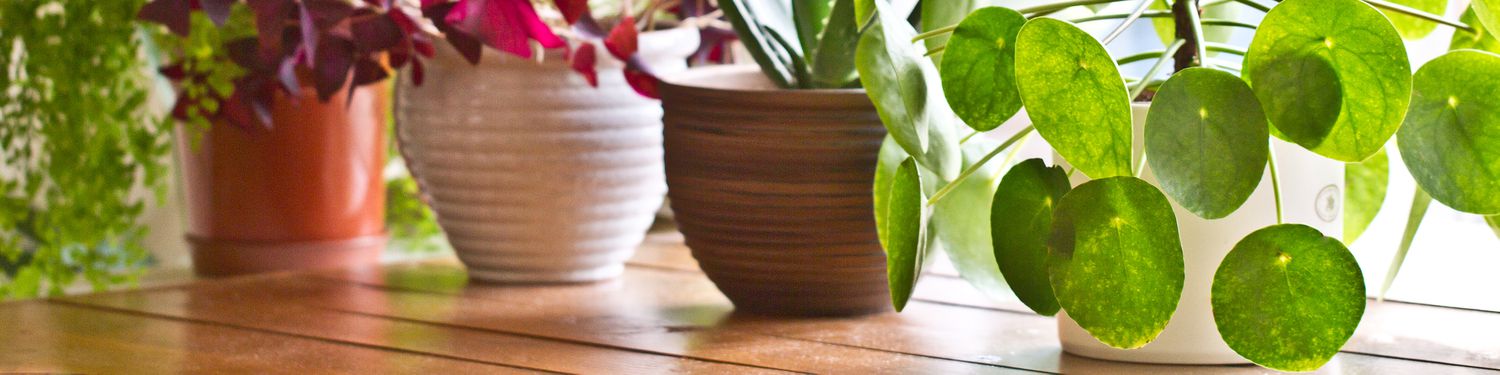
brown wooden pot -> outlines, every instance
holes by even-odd
[[[666,169],[670,198],[679,226],[702,269],[739,310],[755,313],[785,315],[848,315],[887,311],[890,307],[884,254],[879,244],[873,214],[872,187],[879,150],[885,131],[874,108],[862,90],[777,90],[754,66],[724,66],[694,69],[660,85],[664,108]]]
[[[203,276],[224,276],[290,270],[336,268],[377,262],[386,242],[384,223],[385,192],[383,178],[388,87],[384,84],[360,86],[347,104],[343,92],[327,103],[320,103],[309,86],[303,90],[304,96],[295,101],[278,94],[271,109],[272,127],[237,128],[221,120],[203,132],[177,129],[189,215],[187,233],[196,274]]]

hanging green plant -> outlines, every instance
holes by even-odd
[[[140,242],[147,229],[138,221],[147,199],[161,198],[163,177],[168,174],[170,128],[149,110],[150,90],[155,84],[146,60],[140,58],[145,33],[137,31],[133,17],[143,0],[7,0],[0,3],[0,87],[7,88],[0,103],[0,298],[34,297],[43,294],[57,295],[81,278],[95,289],[134,281],[149,258]]]

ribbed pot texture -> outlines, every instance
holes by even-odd
[[[599,67],[599,88],[592,87],[558,54],[550,54],[543,63],[487,52],[479,66],[472,66],[445,45],[432,62],[422,86],[413,86],[408,74],[398,90],[397,137],[403,154],[447,236],[473,279],[501,282],[585,282],[616,277],[643,238],[664,198],[660,110],[659,102],[638,96],[625,82],[617,65]],[[642,52],[669,47],[675,54],[684,47],[664,43],[649,33],[642,38]],[[684,70],[683,58],[662,58],[669,70],[673,62]],[[682,34],[695,39],[697,34],[671,30],[680,44]],[[697,43],[691,43],[678,56],[685,57]]]
[[[873,214],[872,187],[879,150],[885,131],[869,99],[859,90],[778,90],[752,66],[698,68],[671,78],[662,86],[665,126],[666,167],[669,193],[679,226],[701,268],[740,311],[780,315],[850,315],[885,311],[890,307],[884,254],[879,244]]]

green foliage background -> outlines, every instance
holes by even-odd
[[[132,19],[143,0],[0,0],[0,86],[5,90],[0,95],[0,299],[60,293],[80,277],[97,288],[133,281],[149,254],[139,243],[146,230],[137,221],[147,199],[164,195],[160,185],[169,170],[170,134],[167,124],[146,110],[152,81],[140,48],[143,40]]]

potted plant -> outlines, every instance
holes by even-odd
[[[502,282],[587,282],[617,277],[652,223],[665,195],[661,148],[661,109],[655,98],[655,75],[685,70],[688,57],[699,49],[699,27],[693,2],[686,2],[674,13],[664,1],[616,1],[590,5],[583,1],[556,1],[556,7],[536,8],[528,1],[470,1],[426,8],[424,12],[447,34],[452,48],[441,45],[425,74],[403,77],[397,93],[397,138],[406,162],[435,212],[439,224],[473,279]],[[506,18],[511,14],[489,8],[498,6],[513,7],[523,19]],[[505,53],[480,52],[483,44]]]
[[[153,262],[142,242],[148,228],[141,223],[143,206],[162,197],[164,177],[170,173],[169,131],[152,110],[152,84],[147,61],[137,58],[149,40],[130,19],[144,1],[57,1],[19,0],[0,2],[0,45],[6,46],[0,57],[0,88],[0,146],[0,300],[61,293],[82,283],[97,289],[135,281],[142,268]]]
[[[1092,16],[1074,21],[1120,20],[1114,31],[1097,39],[1069,22],[1046,16],[1073,6],[1118,2],[1113,0],[1048,2],[1021,9],[987,8],[970,13],[962,22],[918,35],[888,3],[875,0],[876,21],[862,37],[858,63],[863,77],[900,77],[887,80],[866,79],[866,90],[881,111],[892,138],[880,167],[876,214],[889,258],[889,284],[898,310],[906,303],[934,237],[967,229],[953,222],[988,224],[997,268],[1021,300],[1042,315],[1064,312],[1080,329],[1115,352],[1102,354],[1069,339],[1068,319],[1060,319],[1065,351],[1117,359],[1180,362],[1210,361],[1219,339],[1242,358],[1276,370],[1310,371],[1328,361],[1352,334],[1364,311],[1367,296],[1361,271],[1343,244],[1324,233],[1338,231],[1339,172],[1330,189],[1293,181],[1295,174],[1314,174],[1303,181],[1327,179],[1286,158],[1291,151],[1306,152],[1337,162],[1363,162],[1379,153],[1392,135],[1421,189],[1438,201],[1465,212],[1492,215],[1499,211],[1497,143],[1500,121],[1495,92],[1500,89],[1500,55],[1472,50],[1456,50],[1425,64],[1413,75],[1399,31],[1380,10],[1473,32],[1478,26],[1375,0],[1285,0],[1271,8],[1252,1],[1234,1],[1267,14],[1258,24],[1203,18],[1204,8],[1227,2],[1173,1],[1168,12],[1151,11],[1153,0],[1131,2],[1133,12]],[[919,137],[937,128],[953,133],[963,123],[977,132],[989,132],[1024,107],[1028,126],[955,174],[929,156],[933,150],[959,147],[952,137]],[[994,190],[990,200],[953,204],[994,157],[1033,131],[1050,143],[1069,168],[1031,159],[1007,170],[1001,179],[977,183]],[[1171,18],[1175,37],[1163,49],[1115,59],[1103,47],[1141,18]],[[1150,353],[1169,324],[1193,312],[1210,315],[1219,336],[1205,330],[1181,333],[1204,346],[1163,359],[1123,352]],[[1247,49],[1204,40],[1206,27],[1254,28],[1257,33]],[[943,55],[941,70],[913,46],[926,37],[952,33],[947,42],[926,52]],[[991,212],[944,222],[945,210],[988,203]],[[1313,226],[1287,223],[1297,209],[1336,217]],[[1143,77],[1121,77],[1117,63],[1156,61]],[[1243,69],[1211,58],[1210,51],[1244,56]],[[1131,101],[1149,92],[1150,104],[1133,113]],[[963,121],[912,121],[938,117],[951,110]],[[1315,192],[1297,199],[1305,207],[1291,207],[1293,190]],[[1474,8],[1480,21],[1493,18],[1480,1]],[[1267,184],[1272,195],[1269,203],[1253,201]],[[1222,249],[1194,237],[1228,239]],[[1240,231],[1246,220],[1261,221],[1251,233]],[[921,90],[939,80],[942,88]]]
[[[731,66],[700,68],[665,78],[661,89],[664,111],[666,176],[675,218],[701,268],[739,311],[769,314],[822,315],[862,314],[887,310],[888,291],[882,282],[885,262],[870,211],[872,203],[868,189],[874,176],[874,164],[884,132],[877,114],[862,90],[853,63],[859,29],[855,21],[856,1],[721,0],[718,5],[759,67]]]
[[[187,233],[197,274],[214,276],[282,270],[349,266],[376,261],[385,244],[383,167],[385,122],[389,87],[381,84],[395,70],[409,65],[420,75],[420,56],[430,55],[435,31],[414,2],[358,2],[342,0],[155,0],[142,7],[137,17],[165,26],[173,35],[159,40],[173,61],[159,71],[180,86],[172,116],[179,121],[179,153],[182,158],[189,217]]]

